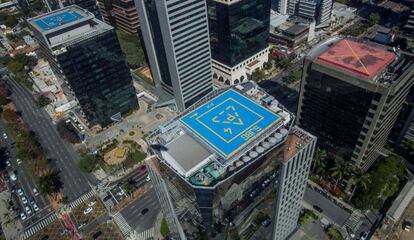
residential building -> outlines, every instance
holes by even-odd
[[[122,30],[129,33],[136,34],[138,33],[140,27],[138,13],[135,4],[133,0],[97,0],[98,7],[101,13],[103,21],[113,26],[118,29]]]
[[[261,69],[264,63],[268,61],[269,48],[268,45],[270,18],[270,1],[266,0],[237,0],[233,1],[211,0],[207,0],[210,32],[210,40],[212,57],[213,73],[213,79],[223,82],[229,85],[247,81],[253,72],[257,69]]]
[[[369,44],[346,38],[335,37],[322,42],[313,48],[305,59],[304,64],[297,117],[297,124],[317,136],[319,145],[332,155],[340,159],[349,160],[357,166],[365,170],[369,168],[381,153],[382,149],[395,122],[402,105],[413,83],[412,79],[414,75],[414,62],[413,57],[389,50],[385,46]]]
[[[76,5],[94,14],[95,18],[101,19],[101,15],[97,5],[96,0],[63,0],[65,1],[59,0],[43,0],[43,1],[46,5],[49,11],[53,11],[62,8],[73,5]]]
[[[293,127],[294,115],[288,111],[271,96],[251,81],[215,90],[188,109],[175,119],[161,126],[150,134],[148,138],[154,157],[146,162],[163,211],[174,239],[185,239],[200,233],[199,228],[203,229],[208,239],[235,239],[245,233],[246,226],[255,221],[273,218],[273,240],[285,240],[296,228],[311,162],[316,143],[316,138],[298,127]],[[264,212],[259,210],[264,199],[271,199],[266,208],[273,210]]]
[[[62,8],[43,15],[34,17],[27,20],[41,47],[43,56],[47,59],[56,76],[64,81],[71,94],[76,98],[81,108],[83,115],[91,125],[99,124],[104,127],[113,121],[119,121],[122,114],[137,108],[138,104],[129,69],[127,67],[114,28],[95,18],[93,14],[75,5]]]
[[[159,100],[158,105],[174,103],[179,111],[183,111],[192,105],[213,90],[208,22],[206,2],[197,0],[136,0],[141,29],[146,51],[155,85],[158,90]]]

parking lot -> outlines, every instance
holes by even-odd
[[[119,240],[124,238],[121,232],[117,226],[112,221],[108,221],[99,225],[83,238],[88,240],[97,238],[101,240]]]
[[[107,211],[101,201],[97,199],[93,197],[85,201],[78,206],[72,210],[72,215],[74,218],[74,222],[76,225],[78,229],[79,229],[87,225],[107,212]]]
[[[67,240],[71,239],[71,238],[64,225],[61,219],[57,219],[51,223],[47,226],[29,238],[31,240],[56,239]]]
[[[14,142],[4,131],[3,125],[0,122],[0,146],[3,152],[2,164],[4,168],[2,172],[2,190],[8,189],[11,193],[11,197],[8,202],[8,208],[12,213],[12,215],[20,219],[25,227],[30,225],[50,212],[47,201],[39,192],[31,176],[29,177],[22,161],[17,158],[14,146]]]

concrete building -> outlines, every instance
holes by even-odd
[[[380,154],[397,117],[403,103],[413,83],[412,79],[414,75],[414,62],[413,58],[398,52],[393,52],[386,48],[339,37],[335,37],[322,42],[312,49],[304,61],[304,71],[302,79],[297,117],[297,124],[318,137],[319,145],[335,157],[350,161],[366,171]]]
[[[407,21],[406,26],[405,24],[404,29],[407,33],[411,33],[409,34],[414,35],[414,7],[411,11],[411,13],[408,20]]]
[[[155,157],[147,161],[149,172],[158,196],[165,217],[169,225],[174,239],[186,239],[190,236],[194,238],[200,234],[199,228],[208,239],[234,239],[244,236],[249,230],[248,226],[273,218],[273,233],[272,239],[283,240],[296,228],[311,162],[317,139],[300,128],[293,127],[294,116],[281,105],[271,96],[252,82],[247,82],[216,90],[188,109],[175,119],[161,126],[150,134],[148,140]],[[266,207],[275,211],[262,212],[260,207],[264,199],[271,199]],[[272,234],[268,232],[268,240]]]
[[[312,30],[309,24],[293,21],[287,21],[276,28],[270,30],[270,34],[269,41],[278,45],[282,45],[287,47],[291,49],[295,49],[303,44],[309,40],[309,35]]]
[[[270,1],[266,0],[236,0],[232,1],[212,0],[207,0],[208,9],[211,49],[213,61],[213,79],[223,82],[229,85],[247,81],[256,69],[261,69],[264,63],[268,61],[268,56],[269,50],[268,43],[270,20]]]
[[[310,21],[315,21],[316,25],[320,25],[324,24],[329,23],[332,15],[333,1],[331,0],[279,0],[277,4],[278,6],[278,12],[284,15],[297,16],[301,17]]]
[[[43,0],[43,1],[46,5],[49,11],[53,11],[62,8],[73,5],[76,5],[94,14],[95,18],[100,19],[101,19],[101,15],[95,0],[47,0]],[[25,0],[28,1],[30,0]]]
[[[389,142],[398,148],[402,142],[406,140],[414,142],[414,86],[412,86],[410,91],[402,106],[398,117],[390,134],[389,138]]]
[[[152,74],[159,97],[159,105],[164,104],[175,104],[179,111],[183,111],[213,90],[208,22],[206,2],[195,0],[136,0],[135,3],[137,7],[140,20],[141,30]]]
[[[120,121],[122,114],[136,109],[138,105],[129,70],[126,65],[114,28],[95,18],[93,14],[75,5],[73,5],[43,15],[28,19],[29,26],[34,33],[41,47],[42,53],[49,63],[56,76],[63,81],[66,86],[62,86],[63,89],[69,89],[67,94],[75,96],[81,108],[82,113],[90,125],[99,124],[104,127],[113,121]]]
[[[101,13],[103,21],[113,26],[118,29],[134,34],[137,34],[140,28],[139,21],[138,13],[135,4],[133,0],[97,0],[98,7]]]

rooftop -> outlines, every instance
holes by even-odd
[[[249,82],[224,89],[219,89],[202,99],[175,119],[161,126],[149,135],[148,139],[159,157],[180,175],[196,185],[205,186],[213,185],[229,172],[235,171],[258,158],[267,151],[283,143],[288,134],[294,116],[282,106],[276,100],[253,83]]]
[[[58,30],[75,24],[91,18],[95,18],[93,14],[75,5],[73,5],[60,9],[38,16],[28,19],[28,22],[33,26],[40,32],[50,32]]]
[[[329,65],[337,68],[341,68],[346,71],[356,74],[367,79],[372,79],[387,67],[396,57],[395,53],[382,49],[363,43],[353,41],[349,39],[342,39],[334,43],[325,51],[317,57],[317,62]]]

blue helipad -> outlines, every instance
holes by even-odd
[[[84,17],[80,14],[76,12],[71,10],[66,10],[68,11],[59,12],[55,14],[46,16],[43,18],[33,21],[43,30],[49,30],[57,27],[83,18]]]
[[[226,159],[235,153],[241,148],[258,137],[263,132],[280,120],[279,116],[251,100],[234,90],[231,89],[211,100],[200,107],[181,118],[180,121],[207,144],[213,148],[222,157]]]

